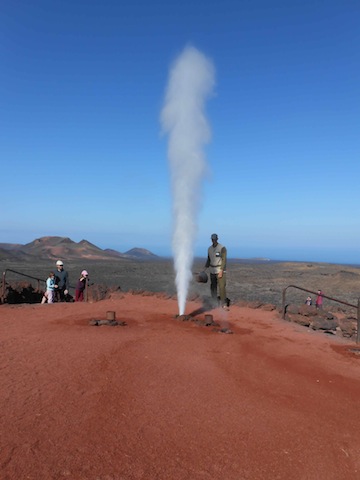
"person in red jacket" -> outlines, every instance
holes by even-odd
[[[315,301],[316,309],[322,309],[323,301],[323,292],[320,290],[318,290],[317,294],[316,303]]]

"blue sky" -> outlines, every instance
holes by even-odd
[[[44,235],[68,236],[77,242],[84,238],[101,247],[125,251],[133,247],[144,247],[160,255],[170,255],[173,224],[166,136],[161,133],[160,116],[171,65],[186,46],[192,45],[213,61],[216,71],[215,93],[205,107],[212,134],[211,142],[206,147],[208,172],[201,188],[202,206],[198,214],[198,235],[194,253],[205,255],[211,233],[216,232],[232,257],[264,257],[279,259],[360,263],[360,226],[357,213],[360,198],[359,129],[360,72],[359,59],[360,33],[360,4],[354,1],[264,0],[180,1],[64,0],[3,0],[0,9],[0,108],[1,208],[0,242],[25,243]]]

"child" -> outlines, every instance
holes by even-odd
[[[50,272],[48,279],[46,281],[46,292],[45,292],[43,297],[41,303],[42,304],[46,303],[46,300],[50,305],[50,303],[54,303],[54,298],[55,280],[55,276],[54,272]]]
[[[75,302],[84,300],[84,292],[88,278],[88,272],[85,270],[83,270],[79,279],[76,286],[75,293]]]

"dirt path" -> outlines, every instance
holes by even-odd
[[[52,479],[117,480],[267,480],[271,479],[318,480],[354,480],[360,478],[360,358],[347,350],[355,345],[284,322],[273,313],[233,306],[230,312],[211,311],[215,320],[234,331],[233,336],[214,332],[212,328],[176,320],[177,306],[175,300],[127,294],[123,297],[90,304],[0,306],[0,408],[0,480],[48,480]],[[127,321],[126,327],[88,326],[91,318],[105,319],[107,310],[115,310],[117,319]],[[190,302],[187,307],[188,314],[201,306]]]

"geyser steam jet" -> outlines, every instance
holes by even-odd
[[[180,315],[184,315],[189,284],[192,274],[191,270],[194,254],[194,245],[197,228],[197,214],[199,209],[201,185],[206,169],[206,160],[203,150],[204,146],[210,139],[210,130],[204,114],[204,108],[205,100],[211,95],[215,81],[215,74],[212,62],[199,51],[192,47],[187,47],[177,59],[170,72],[164,105],[161,115],[163,130],[169,134],[168,155],[172,180],[174,222],[173,240],[172,244],[173,248],[178,302]]]

